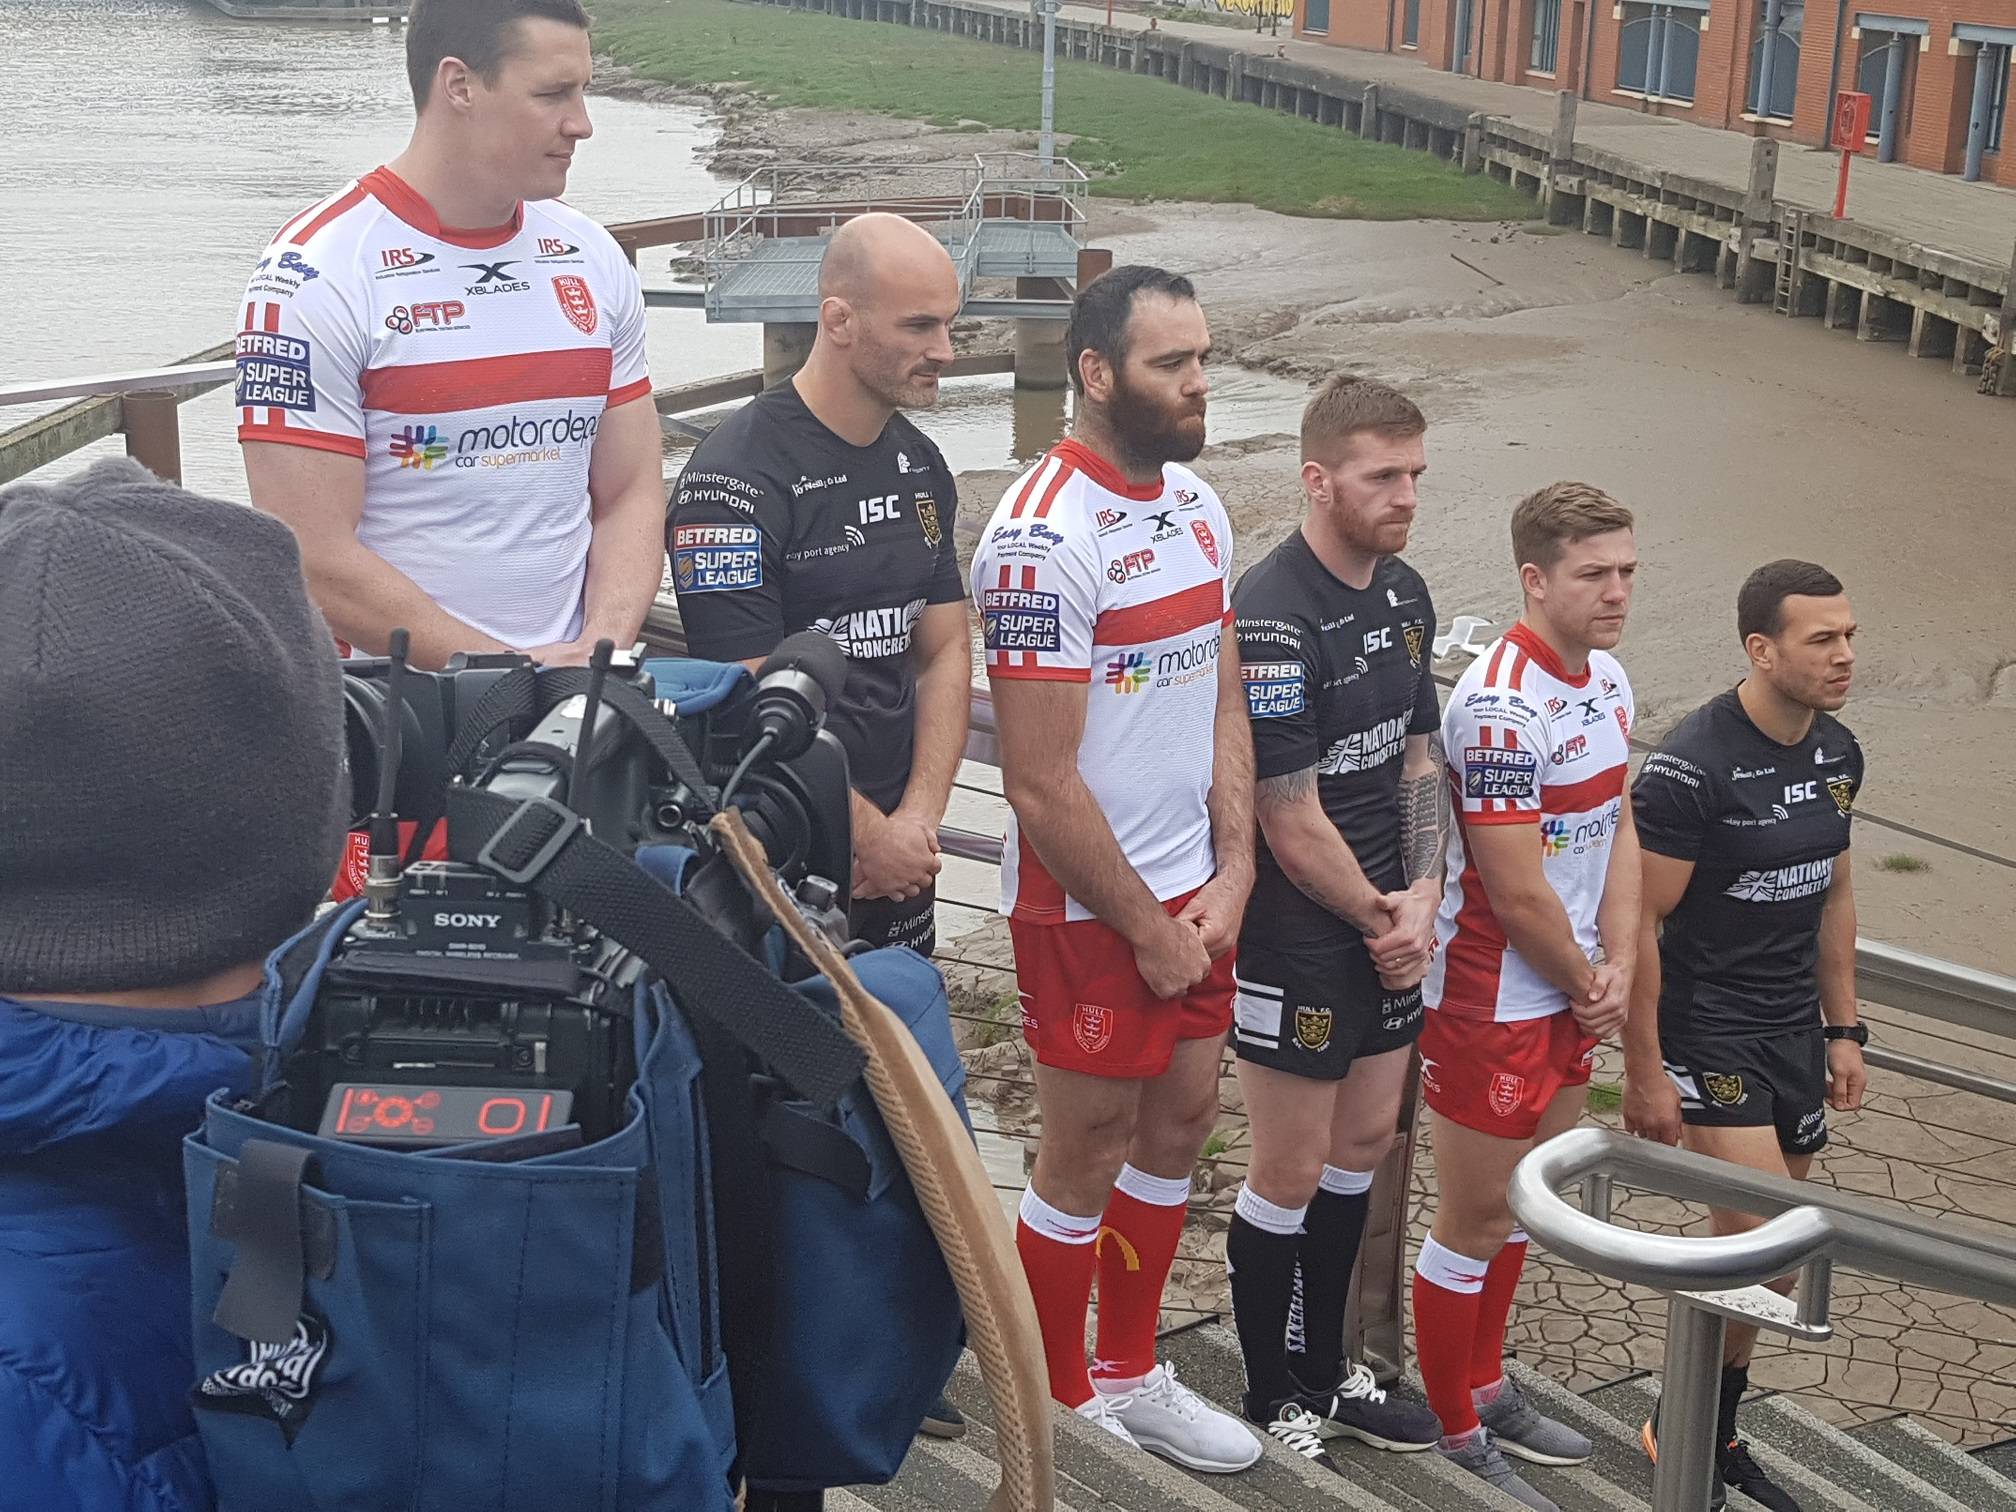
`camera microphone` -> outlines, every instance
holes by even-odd
[[[811,747],[830,706],[840,698],[847,676],[847,659],[830,637],[809,629],[787,637],[758,671],[753,705],[744,737],[744,750],[753,750],[758,742],[768,740],[768,755],[775,761],[791,761]]]

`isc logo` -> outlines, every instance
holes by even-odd
[[[860,503],[860,524],[865,525],[902,518],[897,494],[863,499]]]
[[[1364,651],[1368,655],[1376,651],[1391,649],[1392,626],[1383,626],[1375,630],[1368,630],[1364,636]]]
[[[1784,802],[1788,805],[1801,802],[1812,801],[1817,797],[1817,779],[1803,782],[1787,784],[1784,788]]]

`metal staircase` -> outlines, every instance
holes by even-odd
[[[904,164],[872,163],[772,164],[748,176],[706,213],[700,259],[705,286],[703,304],[708,322],[810,322],[818,317],[817,273],[833,229],[870,210],[898,213],[926,227],[945,244],[957,270],[968,314],[1013,314],[1009,301],[971,299],[975,279],[1076,277],[1078,253],[1084,244],[1087,177],[1074,163],[1058,158],[1046,167],[1033,153],[976,154],[969,162]],[[850,186],[872,182],[874,192],[856,196]]]

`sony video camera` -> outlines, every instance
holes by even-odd
[[[406,851],[417,855],[459,783],[520,803],[556,805],[627,859],[656,844],[694,851],[680,890],[710,924],[753,952],[770,922],[699,820],[710,807],[735,807],[806,915],[843,942],[851,850],[847,757],[822,720],[845,680],[845,661],[829,638],[808,632],[787,639],[753,682],[723,674],[706,695],[665,702],[642,665],[602,644],[590,669],[541,669],[520,655],[459,656],[440,674],[407,668],[400,634],[389,658],[346,664],[345,692],[355,821],[369,816],[371,843],[365,907],[334,947],[303,1035],[285,1060],[283,1122],[339,1139],[409,1151],[532,1135],[593,1141],[617,1129],[635,1070],[630,1006],[647,965],[630,950],[522,883],[485,849],[479,862],[412,860],[398,846],[399,820],[419,821]]]

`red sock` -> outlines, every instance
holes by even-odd
[[[1425,1242],[1418,1258],[1413,1286],[1416,1353],[1428,1401],[1440,1420],[1445,1437],[1455,1438],[1480,1426],[1471,1397],[1470,1366],[1487,1265],[1449,1250],[1431,1236]]]
[[[1041,1200],[1031,1188],[1024,1192],[1016,1234],[1016,1244],[1035,1303],[1053,1398],[1071,1409],[1082,1405],[1094,1396],[1085,1357],[1085,1330],[1096,1257],[1097,1218],[1078,1219],[1062,1213]]]
[[[1106,1210],[1098,1242],[1099,1301],[1096,1358],[1092,1374],[1096,1381],[1128,1382],[1147,1376],[1156,1366],[1156,1335],[1164,1287],[1180,1240],[1190,1188],[1189,1178],[1159,1178],[1129,1167],[1123,1167]]]
[[[1510,1312],[1528,1250],[1527,1235],[1517,1231],[1492,1260],[1486,1274],[1479,1301],[1470,1365],[1470,1384],[1473,1389],[1489,1388],[1503,1377],[1503,1347]]]

